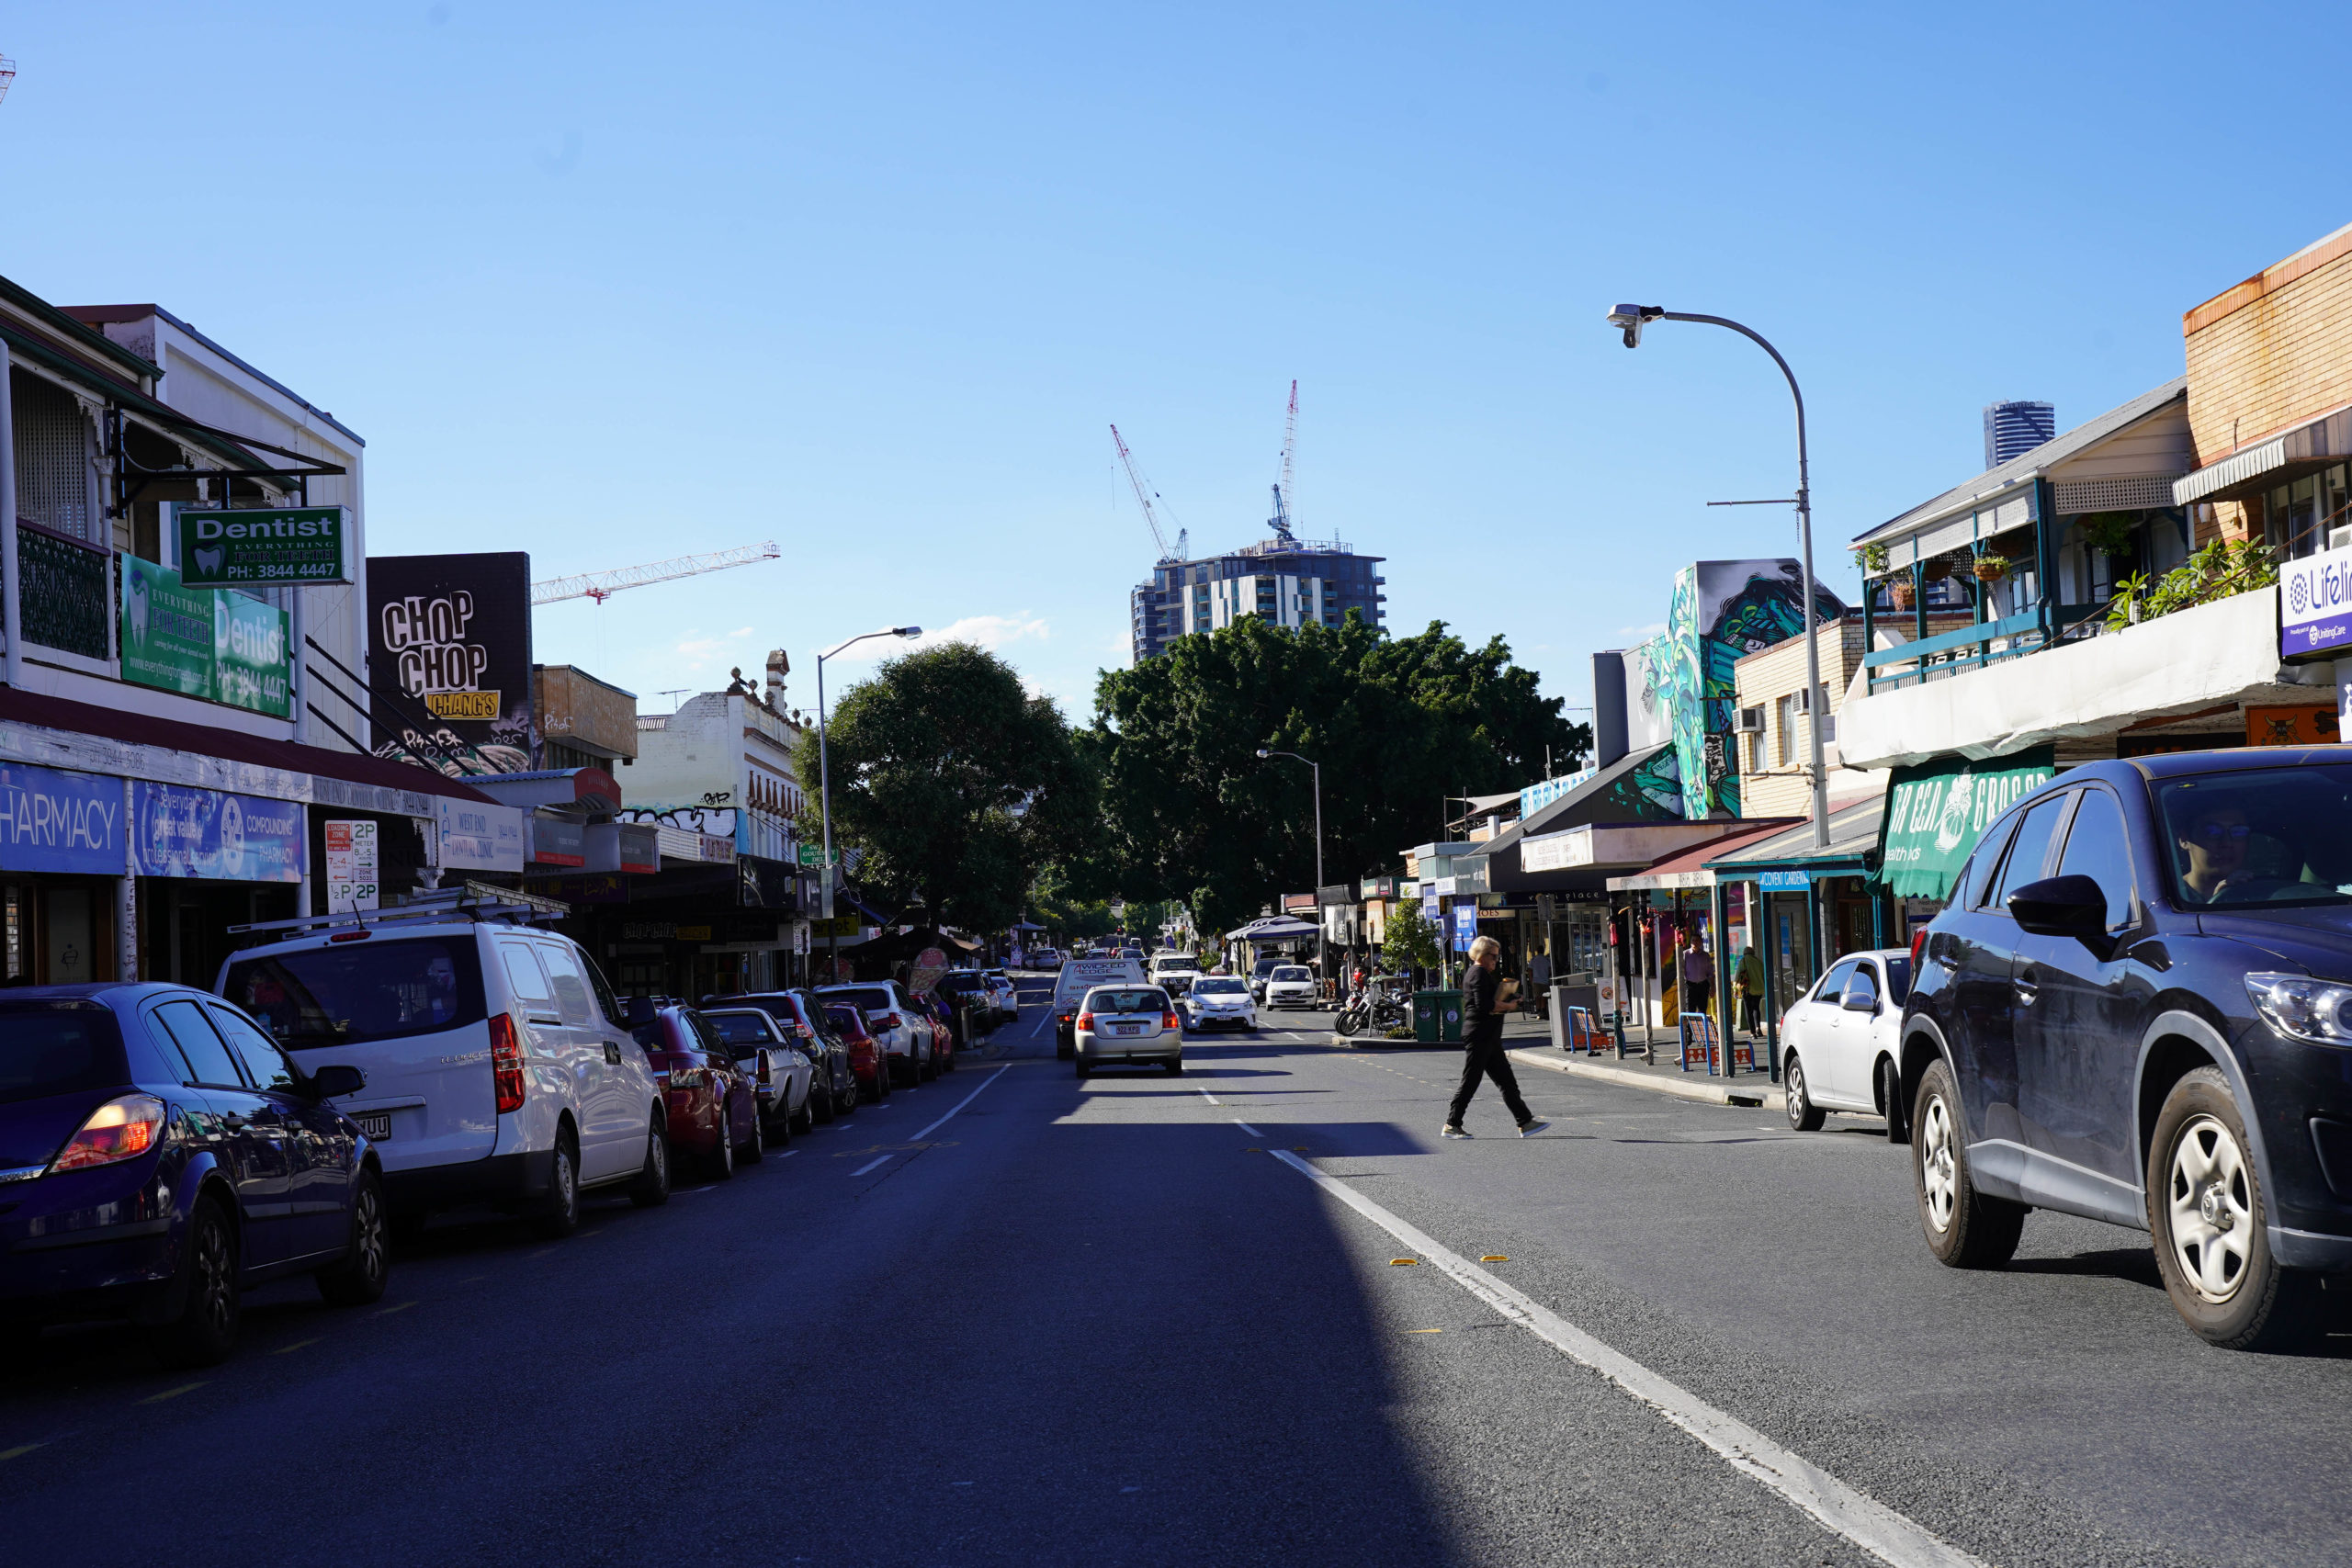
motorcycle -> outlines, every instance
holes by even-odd
[[[1343,1037],[1352,1037],[1369,1027],[1383,1032],[1391,1028],[1408,1026],[1410,1021],[1409,1010],[1402,998],[1385,989],[1368,993],[1359,992],[1340,1013],[1335,1024],[1336,1032]]]

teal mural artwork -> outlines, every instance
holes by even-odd
[[[1668,720],[1686,819],[1740,812],[1738,773],[1733,762],[1732,723],[1736,699],[1735,665],[1738,659],[1796,636],[1804,626],[1799,563],[1789,559],[1697,562],[1678,571],[1661,657],[1652,655],[1647,666],[1653,701]],[[1816,618],[1832,620],[1844,613],[1842,602],[1815,582]]]
[[[1626,820],[1674,820],[1683,817],[1684,800],[1677,752],[1673,746],[1666,746],[1609,785],[1606,804]]]

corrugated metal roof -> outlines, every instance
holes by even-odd
[[[2166,383],[1922,503],[1854,538],[1857,545],[1909,533],[2042,474],[2058,464],[2186,395],[2186,376]]]

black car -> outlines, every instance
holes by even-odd
[[[2078,766],[2015,804],[1990,825],[1954,885],[1951,904],[1919,934],[1904,1026],[1904,1080],[1922,1224],[1933,1254],[1953,1267],[1997,1267],[2011,1256],[2030,1207],[2058,1210],[2149,1231],[2164,1282],[2179,1314],[2205,1340],[2239,1348],[2297,1338],[2312,1318],[2320,1275],[2352,1269],[2352,747],[2184,753]]]
[[[386,1287],[389,1256],[381,1173],[376,1153],[355,1122],[325,1101],[366,1087],[357,1068],[331,1065],[306,1074],[248,1015],[220,999],[176,984],[98,983],[11,989],[0,1000],[0,1320],[17,1328],[54,1320],[123,1319],[153,1330],[161,1357],[174,1365],[206,1365],[226,1359],[236,1341],[244,1289],[308,1272],[330,1304],[360,1305],[378,1300]]]
[[[848,1044],[832,1026],[823,1007],[804,987],[783,991],[727,997],[723,1005],[759,1008],[769,1013],[815,1066],[809,1099],[811,1119],[824,1124],[854,1111],[859,1098],[858,1083],[852,1067]]]

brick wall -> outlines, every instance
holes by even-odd
[[[2184,325],[2190,426],[2199,466],[2352,401],[2352,224],[2185,313]],[[2219,532],[2235,536],[2247,525],[2243,508],[2224,502],[2213,522]]]

